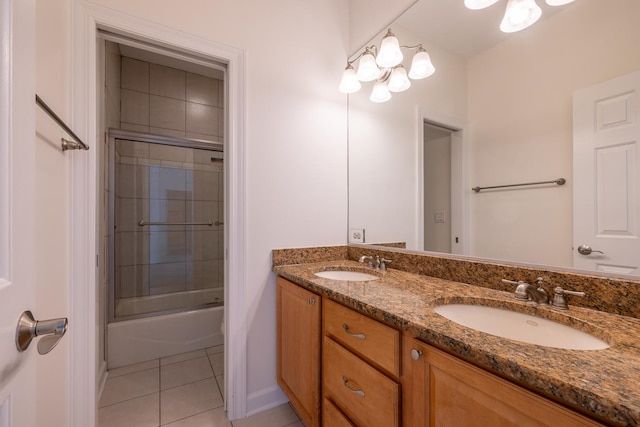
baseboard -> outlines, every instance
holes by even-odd
[[[247,410],[246,416],[248,417],[286,403],[288,399],[277,384],[275,386],[264,389],[254,393],[250,393],[247,397],[247,402],[246,406]]]

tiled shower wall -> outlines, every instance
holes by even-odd
[[[170,146],[118,140],[116,146],[116,299],[219,287],[223,287],[223,225],[189,225],[167,225],[139,226],[139,221],[181,223],[223,221],[223,153]]]
[[[224,93],[222,80],[212,78],[164,66],[122,56],[121,93],[121,129],[171,136],[216,141],[222,141],[224,125],[223,104]]]

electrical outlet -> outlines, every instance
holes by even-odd
[[[352,243],[365,243],[365,230],[363,229],[350,229],[349,232],[349,242]]]

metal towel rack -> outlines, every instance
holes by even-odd
[[[63,138],[62,139],[62,149],[63,151],[80,149],[84,150],[88,150],[89,146],[82,141],[64,122],[37,94],[35,96],[36,104],[52,118],[59,126],[63,128],[68,135],[72,137],[76,141],[69,141]]]
[[[477,193],[481,191],[481,190],[503,188],[512,187],[529,186],[533,185],[552,184],[563,185],[566,183],[566,179],[562,178],[557,178],[559,179],[549,181],[545,181],[525,183],[505,185],[494,186],[482,187],[473,187],[472,190]]]
[[[193,226],[197,225],[214,226],[218,226],[223,225],[223,222],[218,221],[198,222],[186,223],[188,222],[148,222],[143,220],[138,222],[138,226],[144,227],[145,226],[163,225],[170,226]]]

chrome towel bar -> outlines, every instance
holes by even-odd
[[[59,126],[63,128],[68,135],[72,137],[76,141],[69,141],[62,138],[62,149],[63,151],[79,149],[88,150],[89,146],[82,141],[64,122],[37,94],[35,96],[36,104],[52,118]]]
[[[151,226],[158,225],[165,226],[163,225],[170,226],[193,226],[197,225],[214,226],[218,226],[223,225],[223,222],[218,221],[198,222],[186,223],[188,222],[148,222],[143,220],[138,222],[138,226]]]
[[[559,179],[549,181],[545,181],[525,183],[505,185],[494,186],[480,187],[473,187],[472,190],[477,193],[482,190],[489,189],[506,188],[510,187],[529,186],[533,185],[552,184],[563,185],[566,183],[566,179],[562,178],[557,178]]]

